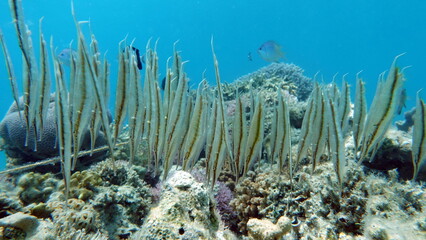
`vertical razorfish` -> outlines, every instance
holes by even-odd
[[[302,159],[305,158],[309,147],[311,143],[311,133],[312,123],[315,116],[316,102],[317,96],[319,90],[319,86],[317,82],[315,82],[314,89],[307,104],[305,113],[303,118],[300,136],[298,146],[297,156],[296,161],[293,168],[297,168]],[[295,170],[297,169],[292,169]]]
[[[247,135],[247,126],[246,120],[245,111],[241,97],[237,93],[236,104],[235,108],[234,119],[232,127],[233,141],[233,145],[234,167],[235,175],[237,179],[241,176],[243,170],[243,166],[244,160],[243,162],[244,148],[246,143]]]
[[[78,36],[78,41],[81,42],[81,47],[84,53],[85,59],[89,66],[89,72],[91,76],[90,78],[95,91],[94,90],[95,95],[96,103],[99,108],[101,119],[102,124],[109,149],[111,154],[111,158],[114,158],[113,153],[114,147],[111,134],[106,105],[104,93],[103,93],[101,84],[102,83],[98,82],[96,74],[90,61],[89,53],[85,44],[83,34],[78,22],[77,21],[75,15],[73,4],[71,6],[72,10],[72,14],[74,19],[77,30]]]
[[[145,60],[146,65],[145,70],[145,77],[143,89],[143,93],[145,113],[146,121],[144,121],[144,134],[145,136],[148,140],[149,158],[151,158],[151,148],[150,143],[151,131],[153,130],[150,125],[153,125],[152,120],[152,112],[153,114],[152,103],[153,93],[152,86],[151,82],[153,81],[152,78],[152,66],[151,62],[153,57],[153,50],[149,48],[149,41],[146,47]]]
[[[142,120],[142,97],[140,81],[140,75],[137,67],[136,56],[128,51],[126,52],[128,60],[130,73],[129,82],[129,98],[128,105],[129,123],[130,135],[129,139],[130,155],[130,162],[134,161],[136,151],[139,144],[139,140],[141,133],[140,128],[141,124],[138,122]]]
[[[168,65],[170,58],[167,60],[166,67],[166,71],[165,82],[163,98],[161,110],[162,111],[161,116],[159,128],[159,141],[156,152],[155,167],[156,173],[159,168],[159,164],[160,160],[164,155],[164,151],[166,143],[165,141],[166,135],[167,124],[169,113],[168,108],[169,110],[169,105],[171,104],[170,99],[170,89],[171,73],[172,75],[171,70],[168,66]]]
[[[18,43],[21,50],[24,64],[23,64],[24,98],[24,116],[26,123],[26,135],[25,146],[28,146],[28,144],[30,133],[30,128],[34,127],[34,123],[36,115],[36,109],[38,97],[38,87],[36,83],[38,76],[35,57],[31,38],[30,37],[30,32],[24,22],[24,18],[21,0],[9,0],[9,4],[11,9],[12,16],[14,20],[14,23],[18,38]],[[35,132],[35,137],[36,139],[37,133],[36,128],[34,128]],[[36,149],[36,140],[34,138],[35,147]]]
[[[149,110],[150,118],[146,120],[148,120],[150,124],[149,126],[149,130],[147,133],[149,152],[150,156],[155,159],[157,166],[159,158],[156,150],[157,150],[159,142],[159,134],[162,110],[161,107],[160,90],[158,86],[158,57],[155,49],[156,49],[157,42],[156,42],[154,50],[147,50],[146,55],[146,68],[145,83],[147,83],[149,87],[146,91],[149,91],[149,102],[145,103],[149,105]]]
[[[265,142],[265,147],[267,155],[268,161],[270,162],[271,166],[272,167],[275,161],[275,159],[278,159],[277,154],[278,156],[275,146],[277,141],[277,131],[281,130],[282,127],[278,128],[278,106],[280,99],[280,94],[279,92],[277,100],[274,104],[272,111],[273,111],[270,128],[271,128],[269,135],[266,137]]]
[[[378,88],[370,109],[365,124],[362,139],[362,145],[359,160],[359,164],[366,159],[364,158],[370,157],[370,159],[374,158],[376,151],[381,145],[383,141],[383,137],[391,123],[399,104],[400,93],[402,89],[404,81],[403,73],[396,66],[396,62],[400,54],[394,60],[389,71],[386,81],[379,81]]]
[[[123,122],[126,116],[128,96],[129,86],[129,65],[127,57],[129,49],[128,47],[125,47],[124,52],[121,49],[122,42],[126,40],[122,40],[119,44],[119,51],[118,60],[119,58],[118,67],[118,75],[116,91],[115,104],[115,108],[114,121],[115,119],[114,128],[113,138],[114,140],[114,144],[116,144],[121,128]]]
[[[152,105],[155,106],[155,110],[153,115],[152,113],[152,120],[153,124],[152,125],[154,129],[151,132],[151,136],[149,140],[150,142],[149,146],[156,163],[156,166],[160,165],[159,164],[160,156],[161,156],[159,152],[158,151],[160,143],[162,139],[161,137],[163,134],[161,126],[162,120],[163,115],[164,117],[160,89],[158,85],[158,80],[154,79],[152,88],[153,94],[153,101]]]
[[[318,165],[320,158],[325,150],[327,138],[327,131],[326,108],[326,104],[323,91],[319,86],[317,90],[317,97],[315,101],[316,103],[316,107],[310,135],[311,135],[310,139],[312,146],[312,172],[314,172],[317,165]]]
[[[222,118],[223,111],[220,110],[220,106],[219,99],[217,99],[214,104],[218,105],[214,108],[216,111],[214,114],[218,116],[216,118],[219,122],[214,123],[214,130],[212,140],[213,140],[209,158],[208,156],[208,180],[210,184],[211,189],[213,189],[217,179],[222,169],[226,156],[226,151],[225,135],[224,137],[225,131],[223,130],[224,126],[220,121]]]
[[[365,92],[365,84],[362,80],[362,79],[358,77],[357,73],[356,91],[354,107],[353,126],[353,130],[352,128],[353,133],[355,148],[355,154],[358,150],[359,145],[360,147],[361,138],[363,130],[365,124],[365,120],[367,113],[366,99]]]
[[[416,180],[421,167],[424,162],[426,158],[426,137],[425,139],[426,133],[426,107],[424,101],[419,97],[419,93],[417,93],[416,107],[416,111],[414,117],[414,126],[412,140],[412,150],[413,168],[414,166],[413,173],[413,180]]]
[[[51,84],[50,73],[48,58],[48,53],[45,40],[42,31],[42,17],[39,22],[40,54],[40,63],[39,96],[38,104],[37,109],[37,127],[39,130],[39,139],[41,139],[43,133],[44,123],[47,116],[47,111],[49,107],[50,99],[50,88]]]
[[[182,134],[185,134],[182,127],[180,127],[184,122],[185,114],[186,116],[187,93],[187,80],[185,74],[181,74],[172,104],[170,105],[171,111],[168,119],[166,133],[166,139],[165,137],[166,145],[164,163],[164,170],[163,179],[167,178],[168,171],[169,171],[174,160],[177,147],[181,145],[182,141]],[[183,71],[183,62],[180,71],[184,72]]]
[[[2,47],[6,65],[7,70],[10,83],[12,90],[13,97],[17,108],[19,116],[22,121],[22,117],[20,109],[21,108],[19,102],[19,92],[13,67],[11,58],[10,57],[4,38],[2,31],[0,29],[0,42]]]
[[[76,63],[77,68],[76,69],[77,78],[74,79],[73,90],[73,99],[69,100],[72,102],[72,111],[71,109],[73,144],[73,153],[72,170],[76,167],[78,157],[78,153],[80,149],[81,145],[81,140],[84,133],[88,127],[90,122],[91,114],[92,109],[94,104],[93,99],[93,84],[92,76],[89,69],[89,59],[86,59],[81,40],[78,43],[78,49]]]
[[[262,100],[256,99],[255,109],[251,120],[247,139],[245,148],[243,178],[245,177],[248,171],[254,163],[256,159],[260,158],[262,148],[264,129],[263,118],[263,112]]]
[[[98,110],[99,107],[95,101],[93,101],[93,108],[91,112],[90,122],[89,125],[89,129],[91,141],[91,146],[90,157],[93,153],[95,148],[96,141],[100,128],[101,120],[101,116]],[[100,82],[103,83],[105,100],[106,102],[108,98],[109,99],[110,88],[109,77],[109,65],[105,57],[104,55],[104,57],[102,76],[103,80]]]
[[[329,139],[329,144],[330,148],[331,158],[333,162],[338,181],[339,182],[340,190],[342,190],[344,180],[345,176],[345,165],[346,163],[345,158],[345,154],[344,149],[345,151],[344,143],[341,130],[340,120],[338,114],[338,110],[334,103],[332,99],[326,97],[327,105],[326,104],[327,110],[327,116],[329,124],[328,125],[329,135],[328,133]]]
[[[342,135],[346,131],[349,123],[348,120],[350,110],[350,106],[351,102],[350,99],[350,90],[349,85],[347,81],[343,80],[342,85],[342,89],[339,100],[338,111],[338,115],[340,119],[340,123],[342,131]]]
[[[68,199],[70,187],[71,167],[71,158],[72,144],[71,125],[68,104],[68,98],[64,79],[64,75],[62,67],[58,61],[55,57],[53,50],[53,42],[51,38],[51,45],[52,55],[54,59],[54,67],[56,88],[55,101],[55,109],[57,121],[57,129],[58,133],[57,136],[59,144],[59,151],[61,159],[61,163],[63,176],[65,184],[65,193],[66,199]]]
[[[210,169],[215,159],[212,158],[215,156],[213,150],[213,145],[215,137],[215,133],[216,125],[218,124],[216,112],[217,112],[217,107],[216,98],[213,99],[215,100],[210,100],[211,102],[210,104],[208,114],[209,112],[209,118],[207,118],[206,143],[205,149],[206,161],[206,172],[207,180],[210,182],[212,178]]]
[[[183,147],[182,162],[183,169],[187,170],[192,167],[193,163],[199,156],[203,148],[205,141],[205,130],[206,132],[205,124],[207,115],[206,110],[203,88],[205,83],[204,81],[199,84],[196,97],[194,109],[192,113],[191,119],[189,125],[188,133],[187,133]]]
[[[221,79],[219,69],[219,64],[216,56],[214,51],[213,40],[213,36],[211,39],[211,46],[213,58],[215,73],[217,87],[219,103],[219,111],[223,112],[219,115],[221,116],[220,123],[223,125],[222,130],[223,131],[222,136],[224,137],[224,141],[226,146],[226,152],[229,156],[229,158],[231,162],[233,161],[233,157],[230,145],[230,142],[228,132],[228,127],[224,106],[224,102],[221,84]]]
[[[292,179],[292,170],[291,147],[290,124],[289,114],[289,110],[286,102],[280,90],[279,95],[277,109],[277,124],[279,124],[282,126],[277,126],[277,134],[274,149],[274,151],[278,151],[277,155],[278,159],[278,166],[281,173],[283,171],[284,163],[288,156],[288,164],[290,179]]]

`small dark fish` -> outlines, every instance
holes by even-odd
[[[164,77],[161,82],[160,89],[164,91],[165,87],[165,85],[166,77]]]
[[[268,62],[277,62],[281,59],[284,58],[284,54],[281,49],[281,47],[279,44],[272,40],[271,40],[264,43],[259,47],[258,52],[258,53],[261,57],[263,59]]]
[[[253,53],[249,52],[247,58],[248,56],[248,60],[251,61],[252,61],[252,54]]]
[[[140,52],[139,49],[136,48],[132,46],[132,50],[135,52],[137,61],[137,66],[139,70],[142,70],[143,69],[143,65],[141,64],[145,63],[144,59],[144,55],[140,56]]]

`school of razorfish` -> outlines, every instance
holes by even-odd
[[[402,70],[396,66],[397,56],[393,62],[387,76],[381,75],[373,102],[367,112],[364,83],[357,75],[356,92],[352,125],[348,124],[351,107],[349,84],[344,80],[341,90],[334,84],[324,86],[316,83],[308,103],[302,125],[297,153],[291,153],[289,110],[283,95],[279,93],[273,109],[265,109],[262,98],[251,98],[250,112],[246,113],[244,103],[237,93],[234,118],[227,116],[221,86],[218,62],[211,41],[217,87],[211,89],[203,79],[193,95],[188,88],[188,79],[183,69],[185,64],[174,47],[173,61],[167,60],[164,93],[160,93],[157,52],[147,44],[145,56],[145,76],[142,82],[136,54],[125,40],[119,43],[118,79],[116,89],[114,122],[109,124],[107,103],[110,94],[109,73],[109,64],[99,51],[97,40],[92,33],[88,44],[81,30],[81,22],[77,21],[73,8],[72,12],[77,32],[77,43],[76,56],[71,55],[69,75],[67,77],[54,51],[54,42],[50,39],[50,51],[42,32],[41,21],[39,38],[40,56],[36,57],[28,28],[25,24],[21,0],[9,0],[10,7],[23,60],[23,95],[24,103],[21,116],[25,123],[28,137],[30,129],[34,129],[37,136],[42,132],[50,97],[51,78],[55,81],[55,107],[57,122],[58,158],[49,159],[30,165],[4,171],[2,173],[25,170],[35,166],[60,161],[65,185],[68,192],[71,172],[74,168],[80,156],[108,149],[111,159],[124,123],[128,123],[130,156],[128,161],[133,162],[140,142],[146,140],[150,162],[158,172],[162,170],[164,179],[173,165],[178,164],[185,170],[191,169],[204,151],[206,162],[206,173],[209,184],[213,187],[225,164],[229,167],[237,179],[243,178],[261,156],[267,137],[270,145],[269,158],[277,162],[278,171],[287,171],[291,179],[303,158],[307,157],[310,149],[313,171],[318,164],[320,157],[325,153],[332,160],[340,187],[345,180],[346,162],[343,135],[348,131],[352,131],[356,150],[356,160],[360,163],[373,158],[380,146],[397,110],[405,79]],[[414,170],[413,179],[417,177],[419,169],[426,156],[426,137],[425,103],[417,96],[412,148]],[[11,59],[2,32],[0,37],[14,100],[18,105],[19,93]],[[92,149],[86,152],[80,151],[82,135],[88,128],[91,135]],[[95,149],[94,144],[99,129],[103,129],[107,140],[107,146]],[[265,138],[264,117],[267,111],[272,111],[273,115],[270,133]],[[52,69],[55,76],[49,76]],[[66,79],[71,83],[67,88]]]

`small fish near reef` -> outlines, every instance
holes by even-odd
[[[62,64],[66,66],[70,66],[71,61],[71,57],[73,57],[75,60],[77,57],[77,52],[74,50],[70,48],[65,48],[57,56],[59,60]]]
[[[268,62],[277,62],[281,59],[284,58],[284,54],[281,49],[282,48],[279,44],[272,40],[271,40],[262,44],[258,49],[258,51],[257,51],[261,58]]]

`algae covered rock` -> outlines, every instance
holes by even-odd
[[[0,220],[0,235],[1,239],[23,239],[21,240],[27,239],[27,237],[34,234],[39,224],[38,220],[36,217],[20,212],[14,214],[1,219]]]
[[[18,185],[19,189],[18,194],[21,201],[26,205],[33,203],[46,202],[51,194],[56,191],[57,191],[58,185],[59,180],[55,179],[53,174],[48,173],[46,174],[42,174],[31,172],[21,176],[18,181]]]
[[[220,219],[215,211],[215,207],[210,195],[209,191],[205,185],[196,181],[189,173],[182,171],[173,172],[163,185],[163,187],[161,199],[157,207],[152,208],[151,211],[140,230],[132,236],[132,240],[141,239],[218,239],[216,234],[219,229]]]

